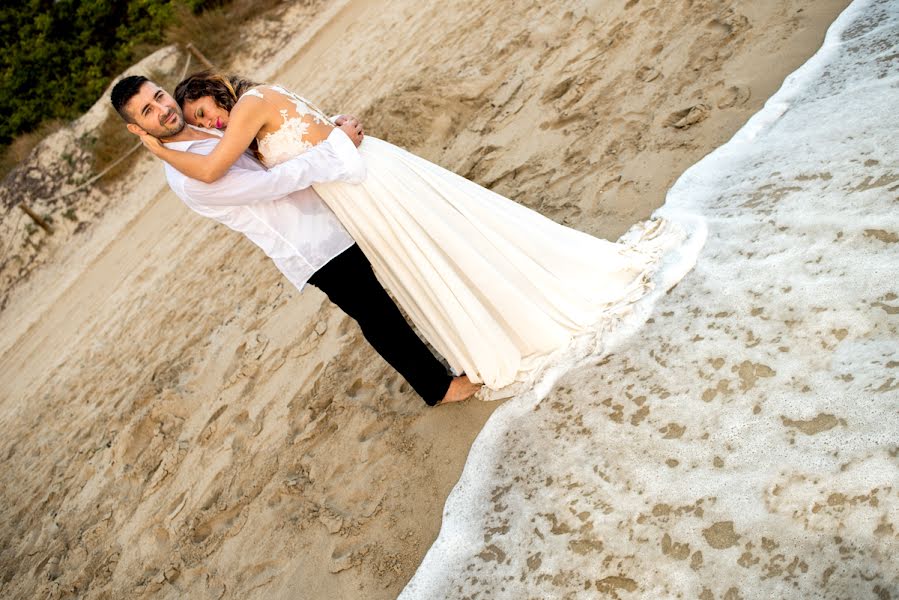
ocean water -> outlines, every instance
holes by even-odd
[[[474,444],[461,479],[446,502],[442,531],[400,598],[544,599],[555,598],[899,598],[899,299],[899,1],[856,0],[832,26],[820,51],[786,80],[781,90],[729,142],[689,169],[672,188],[658,215],[681,224],[692,236],[667,267],[671,282],[695,265],[668,294],[647,299],[635,318],[606,340],[606,354],[561,376],[552,388],[510,400],[493,414]]]

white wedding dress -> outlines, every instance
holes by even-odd
[[[493,398],[513,394],[536,379],[578,340],[582,352],[591,345],[582,342],[596,337],[652,287],[652,275],[664,249],[679,240],[679,234],[662,221],[651,221],[636,227],[628,236],[634,243],[612,243],[563,226],[527,208],[380,139],[366,136],[359,148],[368,172],[363,184],[330,183],[313,186],[366,254],[378,277],[427,341],[446,359],[453,370],[489,387]],[[310,124],[328,119],[310,103],[279,87],[267,86],[246,92],[262,97],[275,91],[291,98],[296,106],[296,117],[282,109],[283,126],[259,141],[259,151],[269,168],[312,147],[304,135]]]

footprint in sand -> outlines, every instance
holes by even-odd
[[[646,65],[644,65],[637,70],[636,74],[636,78],[640,81],[647,83],[652,81],[658,78],[662,74],[659,70],[653,67]]]
[[[329,572],[333,574],[361,565],[363,558],[370,552],[367,546],[358,544],[353,540],[349,541],[340,543],[336,546],[331,555],[331,561],[329,565]]]
[[[215,534],[221,534],[228,537],[235,535],[242,529],[247,517],[243,510],[245,504],[238,504],[238,505],[222,511],[195,526],[190,539],[195,543],[202,543]]]
[[[725,13],[709,21],[706,25],[706,29],[718,35],[724,39],[730,39],[737,33],[741,32],[750,26],[749,19],[745,16],[734,12],[733,9],[728,9]]]
[[[216,421],[227,409],[229,405],[225,404],[220,407],[212,414],[203,427],[198,435],[198,438],[201,446],[205,446],[211,437],[216,433],[217,429]]]
[[[126,465],[132,465],[136,464],[143,453],[150,445],[156,434],[157,424],[149,414],[144,414],[131,424],[121,437],[121,441],[116,450],[116,458],[118,463]]]
[[[358,432],[358,440],[360,444],[364,444],[372,440],[377,440],[386,431],[390,428],[391,422],[385,418],[379,418],[378,415],[373,415],[372,420],[367,424],[361,427]]]
[[[711,107],[706,104],[699,104],[671,113],[664,122],[664,126],[682,129],[686,129],[706,119],[710,115]]]
[[[722,92],[715,105],[720,109],[724,109],[745,104],[749,99],[751,95],[751,91],[749,87],[744,85],[733,85]]]
[[[234,357],[225,378],[225,388],[230,387],[240,380],[253,378],[259,370],[261,361],[269,342],[268,337],[260,331],[248,335],[248,339],[237,347]]]

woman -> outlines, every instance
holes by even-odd
[[[666,243],[680,241],[677,233],[655,221],[646,227],[640,248],[608,242],[562,226],[510,200],[386,142],[369,136],[358,147],[369,173],[363,184],[332,183],[314,186],[370,260],[381,282],[394,296],[427,341],[444,356],[457,374],[464,372],[474,382],[483,382],[498,397],[532,384],[545,368],[555,364],[576,346],[582,352],[603,328],[651,288],[650,276]],[[334,126],[325,115],[304,99],[278,86],[256,85],[236,77],[202,72],[178,84],[175,94],[188,124],[226,130],[222,140],[209,156],[168,150],[154,139],[144,139],[151,151],[189,177],[209,182],[221,177],[241,153],[251,146],[269,168],[325,140]]]

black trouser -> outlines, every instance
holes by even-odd
[[[444,397],[452,378],[408,324],[400,311],[375,277],[371,265],[358,246],[354,244],[317,271],[308,281],[326,294],[330,300],[358,323],[366,339],[381,356],[404,377],[427,404],[434,405]]]

